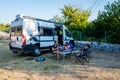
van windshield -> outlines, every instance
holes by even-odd
[[[22,34],[22,26],[14,26],[16,27],[11,27],[11,34],[10,32],[11,36],[21,36]]]
[[[65,30],[65,33],[67,37],[71,37],[71,35],[69,31],[67,30]]]

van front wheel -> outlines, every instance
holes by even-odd
[[[38,46],[36,46],[33,48],[32,55],[35,56],[39,56],[41,54],[40,50]]]

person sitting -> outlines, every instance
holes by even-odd
[[[74,41],[72,40],[68,43],[67,41],[64,46],[65,50],[68,50],[73,51],[74,49]]]
[[[58,45],[57,41],[54,41],[54,44],[51,46],[50,47],[49,51],[52,55],[53,54],[55,53],[53,52],[58,50]]]
[[[64,45],[64,49],[67,50],[69,50],[70,47],[68,42],[67,41]]]
[[[72,39],[69,43],[69,48],[72,52],[74,50],[75,46],[74,41]]]
[[[58,42],[56,41],[54,41],[54,45],[52,47],[52,52],[59,50],[58,49]]]
[[[57,54],[57,58],[59,61],[60,57],[60,49],[58,47],[58,42],[56,41],[54,41],[54,45],[52,47],[52,52],[53,54]]]
[[[86,44],[84,48],[81,53],[80,53],[78,57],[80,57],[87,56],[89,52],[90,46],[89,44]]]

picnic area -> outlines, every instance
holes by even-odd
[[[73,62],[74,58],[70,58],[70,55],[66,56],[66,60],[65,61],[61,60],[56,60],[56,58],[50,58],[48,52],[43,52],[42,57],[45,57],[45,61],[41,62],[37,62],[35,59],[38,57],[34,57],[30,55],[26,55],[14,54],[9,50],[9,46],[8,45],[9,41],[7,40],[1,40],[0,43],[0,77],[1,75],[0,80],[37,80],[119,80],[120,78],[120,57],[119,59],[120,55],[119,53],[113,54],[115,53],[108,53],[97,51],[92,52],[94,53],[93,57],[91,58],[89,63],[85,63],[84,65],[80,65],[82,64],[78,62],[76,63]]]

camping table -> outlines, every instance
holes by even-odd
[[[75,54],[80,52],[77,50],[75,51],[63,51],[59,53],[63,56],[63,61],[65,61],[65,58],[67,54],[72,54],[70,53]]]

